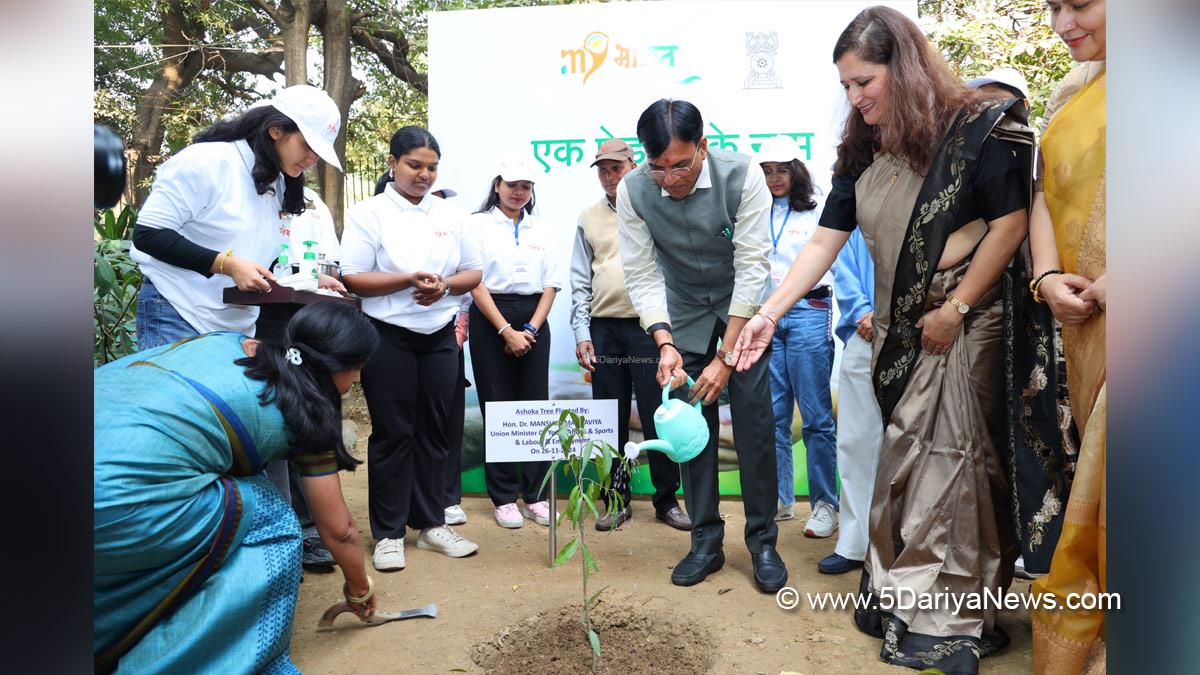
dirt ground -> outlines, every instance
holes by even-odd
[[[380,608],[393,611],[436,603],[440,615],[435,619],[421,618],[369,627],[344,614],[332,632],[316,630],[321,612],[341,598],[341,574],[305,574],[297,606],[291,650],[293,660],[304,673],[405,673],[487,672],[472,659],[488,650],[476,646],[525,625],[546,626],[557,616],[574,616],[581,599],[578,557],[559,569],[548,568],[548,529],[529,522],[519,530],[503,530],[492,521],[490,500],[481,495],[462,500],[469,521],[455,529],[481,546],[478,553],[458,560],[415,548],[415,533],[406,540],[407,569],[389,574],[369,570],[376,582]],[[753,584],[750,559],[742,541],[744,513],[739,499],[723,500],[721,509],[726,518],[725,567],[697,586],[686,588],[670,585],[670,569],[688,550],[689,536],[656,520],[650,501],[634,500],[634,518],[613,533],[587,532],[601,570],[590,579],[591,591],[606,585],[601,607],[625,618],[615,622],[639,631],[605,643],[604,625],[600,626],[603,652],[640,652],[649,642],[687,643],[691,651],[706,651],[670,670],[652,659],[624,672],[697,672],[696,664],[707,663],[713,673],[759,673],[914,672],[879,663],[880,641],[856,631],[849,610],[779,609],[773,596],[760,593]],[[815,563],[833,551],[835,540],[806,539],[802,532],[808,504],[797,503],[797,519],[780,523],[779,552],[789,567],[789,584],[803,593],[814,591],[855,592],[860,575],[819,575]],[[1002,612],[999,621],[1012,637],[1012,645],[982,662],[982,673],[1026,673],[1032,670],[1030,620],[1024,611]],[[375,541],[370,537],[367,513],[367,479],[365,463],[356,473],[342,475],[346,499],[362,531],[367,562]],[[368,426],[360,423],[355,455],[365,459]],[[554,652],[558,631],[546,629],[543,652]],[[1028,592],[1029,582],[1016,581],[1013,591]],[[679,628],[695,625],[701,641]],[[565,660],[559,672],[580,672]],[[569,541],[570,532],[559,530],[559,545]]]

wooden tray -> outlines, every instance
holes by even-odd
[[[321,294],[312,291],[298,290],[288,287],[279,285],[273,281],[268,281],[272,289],[268,292],[248,292],[239,290],[236,286],[225,288],[223,292],[223,301],[227,304],[252,305],[272,305],[277,304],[306,305],[321,302],[336,302],[350,305],[361,310],[361,299],[357,297],[350,297],[342,296],[338,297]]]

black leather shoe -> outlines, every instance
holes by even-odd
[[[822,559],[818,564],[818,571],[823,574],[833,575],[846,573],[863,567],[863,561],[852,560],[844,557],[838,554],[834,553]]]
[[[755,583],[763,593],[775,593],[787,583],[788,575],[784,562],[773,547],[764,547],[761,553],[751,555],[753,566]]]
[[[684,531],[690,531],[693,526],[692,522],[686,513],[677,505],[666,511],[656,511],[656,518],[661,521],[676,529]]]
[[[708,575],[721,569],[726,561],[722,550],[712,554],[702,554],[690,551],[674,568],[671,575],[671,581],[674,585],[685,586],[691,586],[699,583],[705,579]]]
[[[606,513],[596,520],[595,529],[599,531],[609,531],[617,528],[632,517],[631,506],[627,505],[624,508]]]

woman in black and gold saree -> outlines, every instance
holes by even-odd
[[[861,591],[871,594],[871,609],[855,612],[859,628],[884,639],[881,658],[891,664],[956,673],[977,673],[979,659],[1006,645],[1009,639],[996,623],[997,603],[1009,586],[1017,551],[1002,453],[1007,433],[1002,286],[1001,276],[1027,233],[1032,133],[1009,112],[1013,101],[989,101],[962,85],[912,21],[892,9],[876,6],[860,13],[838,38],[833,55],[851,108],[846,122],[831,191],[817,231],[780,286],[745,327],[734,350],[739,370],[751,365],[768,345],[777,319],[827,270],[854,226],[861,227],[876,266],[873,378],[886,429],[879,461],[870,516],[870,542]]]

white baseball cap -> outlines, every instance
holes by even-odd
[[[789,136],[783,135],[777,135],[763,141],[755,155],[755,159],[759,163],[771,162],[786,163],[801,158],[801,151],[795,140]]]
[[[309,85],[295,85],[283,89],[264,103],[270,105],[293,121],[309,146],[321,159],[334,166],[340,171],[342,167],[334,148],[334,143],[341,126],[341,117],[337,105],[325,91]]]
[[[527,160],[520,158],[510,158],[501,162],[498,172],[502,180],[509,182],[523,181],[536,182],[540,172],[537,167]]]
[[[968,87],[977,89],[988,84],[1000,84],[1018,91],[1023,98],[1029,98],[1028,85],[1024,76],[1014,68],[1003,67],[994,69],[985,75],[967,83]]]

